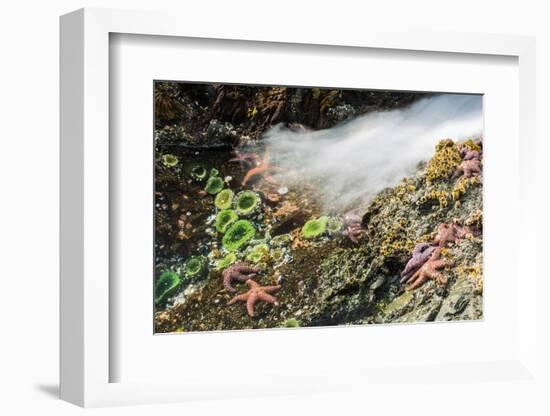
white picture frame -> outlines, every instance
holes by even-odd
[[[528,242],[535,240],[536,218],[531,214],[536,203],[531,179],[535,168],[535,43],[533,38],[515,36],[482,34],[379,31],[370,28],[356,33],[353,29],[329,35],[320,28],[304,31],[290,26],[283,32],[268,24],[242,35],[234,33],[234,22],[221,21],[214,27],[206,27],[203,22],[175,14],[99,9],[83,9],[61,17],[61,358],[61,398],[82,407],[179,401],[199,399],[345,390],[388,383],[395,378],[403,379],[403,390],[411,383],[427,384],[446,379],[440,374],[448,372],[464,383],[507,382],[512,390],[527,387],[531,392],[544,387],[536,358],[537,339],[537,308],[536,289],[538,276],[533,251],[528,249]],[[511,192],[511,199],[517,198],[519,217],[517,270],[510,270],[510,274],[522,273],[522,281],[517,291],[517,331],[514,335],[517,345],[509,356],[493,361],[459,363],[452,361],[399,369],[382,359],[379,367],[340,368],[319,373],[298,369],[293,373],[269,373],[269,381],[228,386],[226,380],[188,378],[173,381],[111,382],[110,366],[117,357],[110,348],[110,270],[109,234],[110,220],[109,191],[110,187],[109,128],[109,36],[115,33],[256,42],[279,42],[283,49],[285,44],[316,45],[393,50],[426,51],[444,54],[503,55],[517,58],[519,70],[519,190]],[[313,337],[314,332],[304,331],[301,337]],[[498,388],[491,392],[498,399]]]

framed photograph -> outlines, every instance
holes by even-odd
[[[527,385],[536,390],[542,387],[536,368],[536,270],[528,242],[535,239],[531,175],[534,171],[534,39],[476,34],[365,31],[361,36],[345,31],[328,39],[322,32],[278,31],[266,24],[264,30],[235,36],[228,23],[207,31],[198,23],[171,14],[85,9],[61,17],[61,398],[84,407],[200,399],[363,390],[386,392],[388,384],[408,395],[411,385],[462,382],[465,389],[489,382],[488,398]]]

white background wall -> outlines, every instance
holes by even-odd
[[[0,326],[2,340],[0,344],[0,413],[5,415],[32,414],[78,414],[82,410],[57,400],[58,352],[58,62],[58,16],[81,7],[102,7],[180,10],[208,25],[212,14],[247,14],[252,19],[274,19],[281,23],[281,31],[288,25],[298,25],[307,30],[308,25],[322,25],[329,32],[338,30],[339,25],[379,25],[388,22],[404,27],[428,27],[441,30],[537,35],[538,46],[538,129],[540,138],[550,136],[545,120],[550,111],[550,107],[545,99],[550,92],[550,34],[545,1],[524,0],[515,2],[470,0],[452,1],[430,0],[375,1],[260,1],[199,1],[195,3],[164,0],[91,0],[85,1],[53,0],[20,0],[3,3],[0,12],[0,83],[0,144],[0,176],[2,195],[0,206]],[[149,414],[159,412],[183,414],[238,414],[261,413],[265,415],[290,413],[323,414],[368,413],[375,399],[366,392],[364,397],[350,397],[342,394],[322,397],[292,397],[188,404],[93,410],[102,415]],[[445,409],[430,409],[437,414],[476,414],[484,395],[481,390],[479,395],[461,398]],[[502,402],[490,404],[495,413],[518,412],[525,404],[515,403],[511,397],[503,397]],[[549,152],[548,140],[539,139],[539,174],[549,176],[544,168]],[[426,391],[411,403],[411,410],[428,412],[431,392]]]

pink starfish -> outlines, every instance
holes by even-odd
[[[240,301],[246,302],[247,310],[249,316],[252,317],[254,316],[254,308],[255,304],[259,301],[263,301],[274,304],[274,305],[278,305],[277,299],[269,294],[276,291],[281,288],[279,285],[275,286],[261,286],[256,282],[250,279],[245,282],[250,286],[250,290],[245,293],[238,295],[233,298],[228,302],[228,306]]]
[[[266,150],[262,159],[257,163],[255,167],[249,170],[246,174],[242,182],[242,186],[246,185],[249,180],[258,175],[263,176],[266,181],[273,183],[275,182],[273,178],[268,172],[278,171],[281,169],[275,166],[270,163],[269,158],[269,154]]]
[[[454,173],[452,177],[464,176],[467,178],[474,176],[479,176],[481,173],[481,163],[479,159],[473,158],[468,160],[463,160]]]
[[[435,280],[437,284],[443,285],[447,283],[447,278],[441,273],[438,270],[451,264],[444,260],[440,259],[441,248],[437,248],[432,255],[422,267],[416,271],[411,278],[410,284],[406,289],[407,291],[411,291],[419,287],[428,280],[431,279]]]

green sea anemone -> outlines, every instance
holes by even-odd
[[[184,266],[184,270],[186,277],[193,280],[198,278],[202,276],[206,270],[207,261],[204,257],[200,256],[192,256],[186,261]]]
[[[181,282],[180,276],[177,273],[168,271],[161,274],[156,282],[155,289],[155,305],[161,305],[165,304],[169,297],[175,293]]]
[[[256,232],[255,228],[250,221],[244,220],[238,220],[230,226],[223,237],[222,242],[224,248],[231,252],[237,251],[246,245],[254,236]]]
[[[212,177],[220,176],[219,175],[219,170],[215,168],[211,168],[209,176]]]
[[[286,320],[281,324],[281,327],[289,328],[293,328],[300,327],[300,322],[295,318],[290,318]]]
[[[215,199],[215,205],[218,209],[223,210],[230,208],[232,204],[234,195],[233,191],[229,189],[224,189],[218,193]]]
[[[178,163],[178,158],[175,156],[171,154],[164,154],[162,157],[162,161],[165,166],[170,167],[175,167]]]
[[[321,216],[321,217],[307,221],[304,225],[302,229],[302,233],[305,239],[312,239],[320,236],[326,232],[327,228],[328,216]]]
[[[237,257],[236,254],[231,252],[226,255],[222,258],[215,262],[215,270],[219,271],[223,270],[229,266],[237,261]]]
[[[258,263],[266,259],[269,254],[269,247],[268,245],[264,243],[260,243],[251,248],[249,252],[246,257],[246,261],[247,260],[253,263]]]
[[[207,170],[204,166],[198,165],[196,165],[191,168],[190,172],[190,176],[194,179],[198,181],[200,181],[204,180],[207,176]]]
[[[221,233],[225,233],[228,227],[236,221],[238,220],[238,217],[234,210],[227,209],[219,212],[216,217],[215,224],[216,230]]]
[[[260,197],[255,192],[251,191],[243,191],[238,194],[236,198],[235,209],[238,214],[243,216],[247,216],[251,214],[259,207],[260,203]]]
[[[223,179],[217,176],[210,176],[208,179],[204,190],[208,193],[212,195],[214,195],[218,193],[222,190],[224,186],[224,182]]]
[[[326,227],[329,234],[334,234],[340,232],[343,226],[343,221],[341,218],[337,217],[331,217],[327,220]]]

